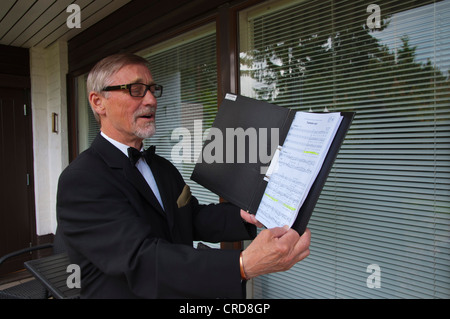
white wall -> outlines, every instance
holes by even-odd
[[[68,164],[67,108],[66,77],[68,71],[67,42],[57,42],[46,48],[30,48],[31,93],[33,124],[33,142],[35,198],[37,236],[54,233],[56,226],[56,196],[57,184],[60,173]],[[52,133],[52,113],[58,114],[58,133]]]

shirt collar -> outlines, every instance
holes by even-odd
[[[101,135],[107,140],[121,151],[128,157],[128,148],[131,146],[126,145],[115,140],[111,138],[101,131]],[[142,152],[143,148],[143,146],[141,149]]]

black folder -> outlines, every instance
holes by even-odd
[[[221,132],[222,134],[211,135],[204,144],[199,158],[191,175],[191,179],[228,201],[243,209],[255,214],[257,210],[267,185],[264,172],[270,163],[261,161],[263,156],[254,156],[255,149],[253,145],[249,145],[250,137],[244,142],[245,156],[242,162],[242,144],[229,140],[236,136],[226,134],[228,128],[232,131],[238,129],[244,132],[257,132],[257,139],[258,143],[257,152],[266,152],[267,158],[271,158],[274,152],[270,133],[272,128],[279,128],[279,140],[276,144],[283,145],[295,115],[297,111],[287,108],[239,95],[227,94],[221,104],[212,126],[212,132]],[[292,227],[300,234],[304,232],[338,152],[353,119],[355,112],[340,112],[343,117],[320,171],[305,200]],[[220,142],[215,138],[222,138],[223,154],[212,154],[215,160],[211,162],[211,156],[204,151],[214,149],[210,143],[220,146]],[[258,135],[262,131],[268,132],[263,136]],[[266,141],[265,145],[260,145],[260,141]],[[228,155],[233,151],[234,157]],[[233,148],[226,149],[232,144]]]

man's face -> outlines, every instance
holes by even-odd
[[[105,134],[114,139],[125,144],[139,148],[143,139],[151,137],[155,132],[155,115],[157,104],[156,98],[148,90],[144,97],[131,97],[128,89],[113,91],[108,92],[108,97],[100,99],[104,108],[104,112],[101,116],[101,129]],[[121,68],[113,77],[113,81],[110,86],[135,83],[154,84],[153,79],[147,67],[142,65],[128,65]]]

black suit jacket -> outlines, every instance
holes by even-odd
[[[81,266],[81,297],[91,298],[243,298],[239,266],[239,250],[197,249],[192,248],[194,239],[212,242],[252,239],[256,234],[255,226],[244,223],[240,217],[239,208],[227,203],[212,205],[200,205],[194,196],[182,207],[178,207],[177,201],[186,184],[178,171],[170,162],[155,154],[150,164],[161,195],[165,210],[163,210],[143,177],[124,154],[99,134],[90,148],[78,156],[62,173],[59,180],[57,199],[58,230],[62,230],[71,262]]]

